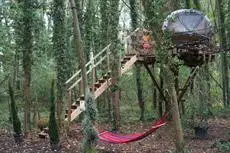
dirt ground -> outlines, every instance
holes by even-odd
[[[111,144],[99,143],[97,146],[98,151],[101,153],[172,153],[175,148],[173,140],[173,130],[170,125],[166,125],[157,131],[153,134],[139,141],[128,144]],[[213,119],[210,123],[209,133],[209,137],[204,140],[195,139],[194,135],[192,130],[185,130],[184,134],[185,138],[186,147],[194,153],[221,153],[215,145],[218,140],[229,140],[230,126],[230,119]],[[5,130],[1,129],[0,132],[0,153],[49,153],[51,152],[49,143],[49,139],[39,139],[36,134],[28,136],[21,145],[14,144],[14,140],[11,134]],[[62,149],[58,152],[67,153],[81,153],[81,144],[83,136],[82,131],[80,124],[76,124],[71,127],[71,136],[67,137],[63,136],[61,139],[61,143]],[[138,124],[127,125],[123,125],[120,130],[123,133],[142,132],[146,130],[151,126],[150,123],[142,124],[138,123]],[[109,129],[109,125],[102,124],[97,128],[100,130],[105,129]]]

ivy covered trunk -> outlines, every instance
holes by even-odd
[[[109,13],[110,17],[109,26],[110,24],[109,34],[110,32],[111,36],[110,38],[112,42],[111,45],[112,62],[111,66],[112,72],[111,71],[112,77],[112,88],[114,89],[111,94],[112,107],[113,113],[113,120],[114,130],[118,130],[118,129],[120,125],[120,92],[118,82],[119,82],[120,72],[120,55],[118,35],[119,16],[120,15],[119,10],[119,0],[110,0],[110,8],[111,8]]]
[[[17,111],[15,102],[14,93],[13,89],[10,83],[10,80],[9,83],[9,93],[11,101],[11,106],[10,104],[11,110],[11,115],[13,124],[14,134],[14,138],[16,143],[21,143],[23,140],[23,136],[21,128],[21,123],[19,119]]]
[[[23,54],[23,59],[24,79],[24,99],[25,103],[24,118],[24,128],[26,133],[29,131],[27,130],[31,130],[31,119],[30,121],[31,113],[31,74],[32,60],[33,40],[32,32],[33,20],[33,1],[31,0],[24,0],[23,11]]]
[[[98,136],[98,132],[96,128],[94,127],[94,123],[97,119],[97,109],[96,109],[92,95],[88,93],[86,97],[86,104],[85,106],[87,111],[86,112],[84,120],[82,125],[84,130],[83,129],[84,136],[83,147],[83,151],[86,153],[92,153],[96,152],[95,147],[99,139]]]
[[[53,48],[55,55],[56,62],[57,80],[57,113],[58,125],[59,129],[61,129],[62,119],[62,115],[63,109],[62,111],[63,105],[63,100],[65,87],[66,75],[67,74],[66,69],[67,71],[66,62],[66,39],[65,30],[66,32],[65,19],[64,0],[54,0],[53,11],[53,21],[54,25],[53,34]]]
[[[225,20],[224,5],[224,1],[222,0],[216,0],[216,8],[218,19],[219,30],[220,48],[223,51],[227,50],[226,49],[227,43],[226,39],[225,26]],[[224,52],[222,53],[221,54],[221,61],[222,75],[223,93],[223,102],[225,106],[230,104],[229,87],[228,65],[227,58],[227,54],[228,53]]]
[[[49,125],[48,124],[49,132],[48,130],[50,139],[51,150],[56,151],[58,151],[60,149],[59,138],[58,126],[57,126],[55,114],[55,104],[54,87],[54,79],[52,82],[51,89],[50,94],[51,92],[50,99],[50,110]]]
[[[145,104],[144,102],[143,95],[143,84],[141,78],[141,66],[140,64],[136,64],[136,79],[137,93],[138,101],[140,109],[140,120],[143,121],[144,121]]]
[[[136,64],[136,79],[137,93],[138,101],[140,109],[140,120],[143,121],[144,121],[145,104],[144,102],[143,95],[143,87],[141,77],[141,64]],[[130,10],[131,8],[130,13],[131,19],[132,31],[134,31],[138,26],[138,19],[137,21],[138,15],[137,4],[136,0],[129,0],[130,6]]]
[[[170,64],[164,66],[164,74],[166,79],[165,80],[168,91],[170,106],[171,104],[171,111],[173,119],[174,125],[176,144],[176,149],[178,153],[182,153],[184,150],[184,145],[183,132],[181,123],[179,110],[177,98],[177,94],[176,93],[174,80],[175,80],[174,74],[172,72],[169,67]]]
[[[94,126],[94,122],[96,121],[96,116],[97,112],[93,102],[94,100],[92,96],[93,95],[89,95],[88,83],[85,65],[85,58],[84,54],[83,47],[80,30],[76,5],[74,0],[69,0],[72,9],[73,19],[73,25],[75,40],[77,48],[78,53],[80,58],[80,64],[82,77],[84,89],[85,99],[85,106],[86,106],[84,122],[83,121],[83,126],[84,132],[83,130],[84,135],[83,146],[83,151],[86,153],[90,153],[95,152],[95,145],[97,144],[98,134]]]

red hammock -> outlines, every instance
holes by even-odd
[[[140,140],[146,137],[154,132],[158,129],[166,124],[166,119],[168,115],[168,113],[165,113],[161,119],[153,124],[152,128],[147,131],[143,133],[137,133],[126,135],[122,135],[113,133],[108,131],[104,131],[99,134],[100,141],[109,143],[118,144],[124,143],[128,143]]]

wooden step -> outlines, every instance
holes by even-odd
[[[121,60],[121,64],[124,64],[128,61],[125,60]]]
[[[49,128],[47,127],[43,129],[44,133],[47,133],[48,135]]]
[[[104,79],[106,80],[110,78],[107,74],[103,76],[103,80]]]
[[[90,89],[90,92],[92,92],[92,87],[88,88]],[[98,88],[94,87],[94,91],[98,90],[96,89]]]
[[[98,88],[102,85],[98,82],[96,82],[94,85],[95,88]]]
[[[84,95],[81,95],[80,98],[80,100],[84,100],[85,99]]]
[[[42,131],[42,133],[41,131],[38,135],[40,139],[41,138],[44,139],[48,137],[48,134]]]
[[[65,112],[67,115],[69,110],[67,109],[66,109]],[[72,113],[74,109],[71,109],[70,113],[71,112]]]
[[[105,81],[105,79],[101,78],[100,80],[99,78],[99,83],[104,83]]]
[[[131,59],[131,57],[130,56],[126,56],[122,59],[127,61]]]
[[[109,76],[111,76],[111,71],[108,71],[107,74]]]
[[[79,107],[80,104],[80,100],[81,101],[79,97],[78,100],[77,98],[75,105],[76,103]]]
[[[68,114],[65,114],[65,118],[68,118]]]
[[[71,109],[77,109],[78,105],[76,104],[72,104],[71,107]]]

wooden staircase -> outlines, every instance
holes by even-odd
[[[88,76],[91,72],[92,74],[92,87],[89,89],[93,92],[94,99],[96,99],[101,95],[111,86],[112,82],[111,74],[110,69],[110,48],[111,44],[109,44],[101,51],[96,55],[94,57],[92,51],[91,54],[90,61],[85,65],[87,72],[86,72]],[[133,65],[137,62],[141,63],[150,64],[155,62],[155,50],[153,51],[151,55],[144,55],[140,54],[133,48],[129,45],[129,46],[126,50],[127,53],[125,55],[121,60],[121,64],[120,73],[121,76],[125,73],[132,68]],[[75,102],[71,104],[65,112],[65,121],[71,122],[82,113],[85,109],[85,96],[81,95]],[[74,75],[65,82],[67,86],[69,86],[68,90],[69,94],[69,101],[71,101],[71,92],[75,87],[80,86],[82,80],[81,75],[81,70],[78,70]],[[106,64],[107,66],[107,72],[106,74],[102,76],[96,82],[95,77],[95,68],[100,64]],[[45,128],[39,135],[40,138],[45,138],[48,134],[48,128]],[[125,38],[126,42],[125,43],[126,45],[129,44],[127,40],[130,40],[132,35],[134,35],[141,29],[136,29],[135,31]],[[147,63],[146,62],[146,61],[151,61]],[[75,78],[77,80],[74,82]]]
[[[94,99],[96,99],[104,92],[109,88],[112,83],[111,82],[112,79],[111,76],[110,72],[109,72],[106,74],[95,83],[94,84]],[[128,54],[124,56],[124,57],[121,61],[121,75],[128,71],[128,70],[132,68],[132,67],[135,63],[137,60],[137,58],[135,54]],[[71,105],[71,114],[70,121],[73,121],[76,117],[80,115],[83,110],[81,109],[81,105],[84,105],[85,101],[85,100],[84,96],[81,96],[78,100]],[[68,110],[66,110],[65,119],[67,122],[68,120]]]

